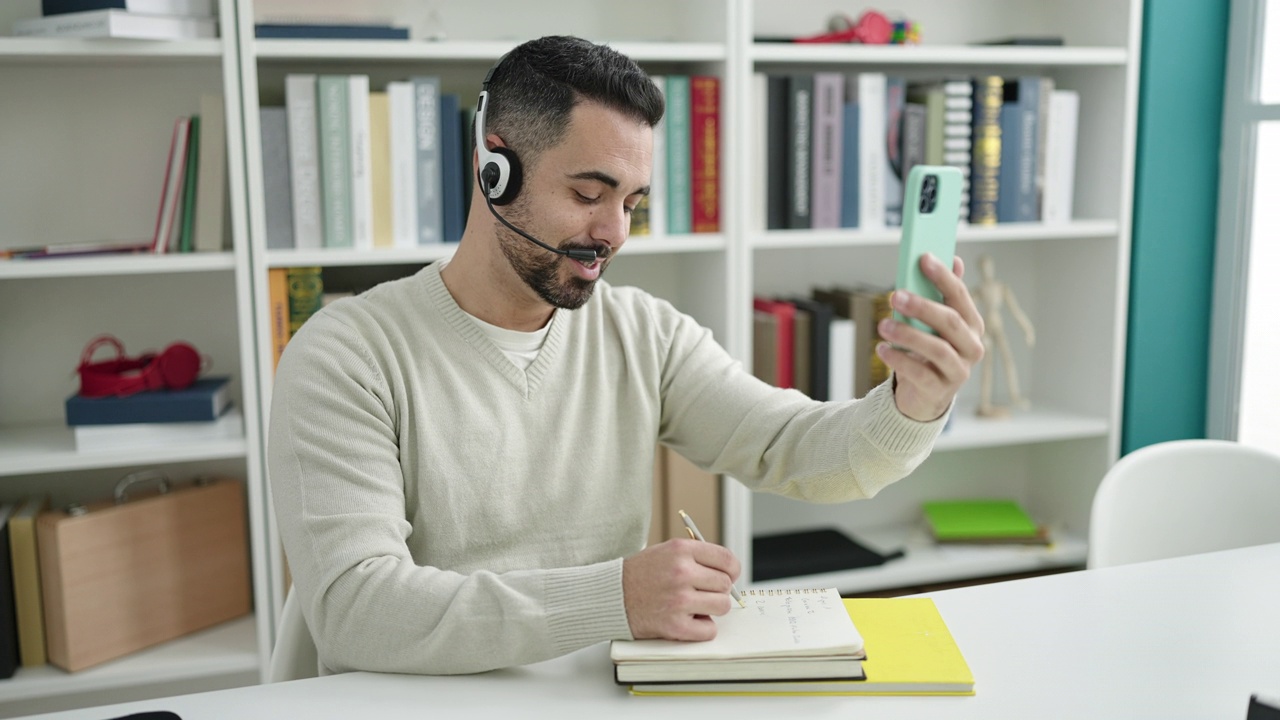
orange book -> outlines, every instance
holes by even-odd
[[[720,78],[713,76],[693,76],[690,82],[690,118],[692,186],[692,230],[696,233],[716,233],[720,231],[720,133],[719,129],[720,103]]]
[[[277,366],[285,347],[290,337],[289,318],[288,281],[288,270],[284,268],[273,268],[268,271],[270,327],[272,336],[273,358],[273,370]]]

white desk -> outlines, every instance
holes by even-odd
[[[474,676],[428,677],[357,673],[45,715],[48,720],[101,720],[144,710],[170,709],[186,720],[409,718],[589,718],[769,718],[1053,718],[1244,718],[1250,693],[1280,693],[1280,543],[1265,546],[1108,569],[1072,573],[940,592],[932,595],[974,673],[977,693],[972,697],[722,698],[633,698],[613,682],[604,644],[546,663]]]

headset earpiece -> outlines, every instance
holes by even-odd
[[[482,185],[495,205],[507,205],[515,199],[522,187],[522,166],[515,152],[505,147],[497,147],[489,151],[490,157],[486,160],[482,160],[482,181]]]

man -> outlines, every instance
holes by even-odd
[[[730,611],[730,583],[741,573],[738,561],[723,547],[679,538],[646,548],[654,444],[662,441],[705,469],[731,475],[753,488],[827,503],[862,498],[910,472],[927,454],[957,391],[982,353],[980,319],[962,281],[935,261],[924,268],[947,297],[947,305],[904,296],[894,306],[940,331],[937,337],[886,320],[881,334],[904,349],[879,349],[895,378],[859,401],[828,405],[761,383],[747,373],[693,320],[636,288],[613,288],[599,279],[628,236],[631,211],[649,190],[653,128],[663,113],[661,96],[634,62],[607,48],[573,38],[548,37],[518,47],[491,69],[476,117],[485,150],[475,160],[478,179],[465,235],[452,259],[324,308],[292,338],[277,371],[268,448],[270,479],[279,525],[303,611],[326,672],[354,670],[443,674],[474,672],[539,661],[612,638],[710,639],[716,630],[712,617]]]

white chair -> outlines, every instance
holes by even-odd
[[[318,652],[304,618],[294,589],[291,587],[287,593],[281,617],[281,621],[270,663],[269,679],[271,683],[314,677],[318,676]]]
[[[1088,567],[1097,568],[1188,555],[1280,541],[1280,455],[1228,441],[1201,439],[1171,441],[1148,446],[1124,456],[1107,472],[1098,489],[1092,505]]]

